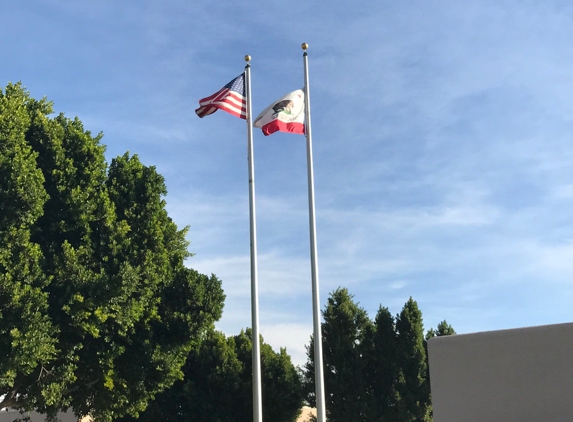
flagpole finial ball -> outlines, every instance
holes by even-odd
[[[307,50],[308,48],[308,44],[306,43],[302,43],[301,47],[303,50]]]
[[[246,62],[250,62],[251,61],[251,57],[250,55],[246,55],[245,54],[244,59]]]

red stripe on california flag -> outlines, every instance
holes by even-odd
[[[265,125],[261,128],[264,135],[267,136],[274,133],[278,131],[294,133],[299,134],[305,134],[305,126],[303,123],[295,122],[284,122],[276,119],[271,122]]]

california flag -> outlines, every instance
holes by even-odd
[[[299,89],[288,94],[274,102],[261,113],[257,117],[254,122],[254,126],[262,129],[264,135],[269,135],[278,131],[301,134],[305,134],[304,92]]]

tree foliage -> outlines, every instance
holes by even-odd
[[[369,391],[368,403],[366,405],[369,421],[382,421],[389,422],[401,420],[396,404],[399,400],[398,384],[400,379],[401,369],[399,359],[398,336],[396,330],[396,323],[388,308],[380,307],[374,321],[374,330],[371,334],[368,350],[364,357],[368,367],[366,378]]]
[[[397,406],[402,421],[429,421],[430,409],[430,386],[428,380],[428,370],[423,327],[422,314],[416,302],[410,297],[397,317],[396,323],[398,350],[398,360],[401,372],[397,387],[400,398]]]
[[[158,421],[173,422],[187,420],[222,422],[251,422],[253,417],[252,404],[252,352],[251,329],[234,336],[227,338],[222,333],[213,331],[191,352],[183,369],[185,376],[183,380],[177,382],[169,389],[159,394],[138,419],[127,417],[121,419],[116,422],[153,422]],[[277,422],[291,422],[295,421],[302,406],[302,390],[301,377],[284,348],[277,353],[261,339],[261,355],[263,407],[263,420]]]
[[[34,224],[41,215],[48,196],[43,186],[45,177],[35,163],[38,155],[27,142],[26,135],[31,119],[26,104],[27,97],[18,87],[8,86],[5,94],[0,92],[0,363],[0,393],[5,395],[4,401],[14,400],[22,377],[33,375],[39,363],[54,360],[57,351],[56,329],[47,314],[48,296],[45,289],[51,279],[41,269],[42,254],[40,247],[30,240]]]
[[[455,335],[456,333],[452,326],[445,320],[442,320],[438,325],[436,329],[432,328],[426,333],[425,339],[428,340],[431,338],[436,337],[450,335]]]
[[[182,376],[181,368],[192,346],[221,315],[224,297],[219,279],[199,274],[183,265],[183,260],[188,257],[186,229],[179,230],[167,214],[163,197],[167,195],[164,180],[153,167],[144,166],[136,156],[124,155],[113,160],[108,168],[100,135],[93,136],[77,118],[70,119],[61,114],[52,117],[52,104],[45,99],[35,100],[18,84],[9,84],[0,96],[0,396],[4,396],[0,406],[37,410],[51,414],[70,407],[79,415],[92,414],[104,422],[126,413],[136,414],[144,409],[149,399]]]
[[[323,313],[324,323],[322,324],[324,375],[326,388],[326,405],[328,420],[334,422],[366,420],[364,413],[367,394],[365,379],[367,369],[364,365],[368,363],[363,359],[368,334],[372,331],[372,323],[369,319],[365,310],[359,307],[353,300],[353,296],[344,288],[339,288],[330,295],[325,309]],[[316,406],[314,394],[314,340],[312,339],[307,351],[310,366],[307,362],[307,383],[311,394],[309,398],[311,405]]]
[[[416,302],[411,298],[407,301],[399,314],[394,317],[386,307],[380,307],[374,320],[370,320],[365,310],[360,307],[346,289],[340,288],[331,293],[323,313],[322,334],[327,419],[332,422],[340,421],[353,422],[376,422],[431,421],[429,378],[422,315]],[[314,341],[312,337],[307,352],[308,359],[304,369],[304,377],[307,400],[312,406],[316,405],[314,379],[315,368],[314,355]],[[443,336],[456,333],[444,320],[437,328]],[[429,330],[431,336],[436,330]]]

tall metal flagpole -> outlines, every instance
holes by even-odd
[[[252,371],[253,393],[253,422],[262,422],[262,398],[261,377],[259,321],[258,284],[257,259],[256,232],[255,191],[254,164],[253,144],[252,121],[251,86],[250,65],[251,57],[247,54],[244,59],[247,63],[245,70],[245,74],[247,101],[247,142],[248,156],[249,178],[249,198],[250,220],[250,237],[251,293],[252,335]]]
[[[323,361],[319,291],[319,287],[315,214],[314,185],[312,150],[311,118],[308,64],[308,59],[307,55],[308,43],[303,43],[301,47],[304,51],[303,57],[304,71],[305,111],[307,150],[308,186],[310,238],[312,286],[313,308],[314,342],[314,352],[315,374],[316,396],[317,422],[326,422]]]

